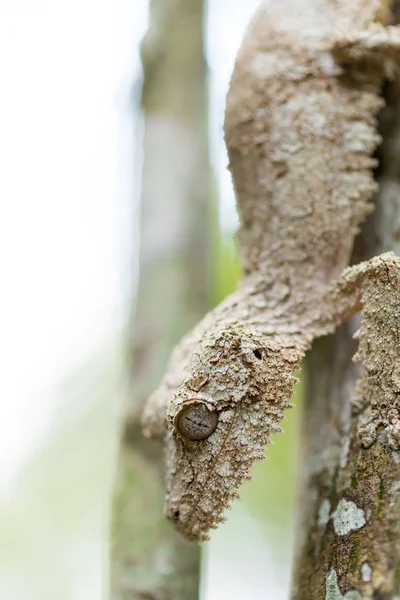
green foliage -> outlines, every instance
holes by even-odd
[[[217,238],[214,245],[214,259],[212,262],[211,307],[213,307],[217,305],[229,294],[235,290],[240,274],[240,268],[237,249],[234,239],[229,235],[220,234]]]

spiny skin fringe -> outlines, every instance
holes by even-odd
[[[221,522],[224,513],[238,495],[238,490],[243,483],[252,479],[251,471],[255,461],[265,460],[265,446],[271,442],[270,436],[282,432],[280,425],[284,412],[290,405],[294,379],[289,375],[298,369],[300,353],[277,348],[275,341],[265,338],[262,334],[243,328],[238,328],[236,324],[209,334],[196,352],[197,360],[193,362],[187,377],[168,405],[167,418],[173,430],[167,441],[167,490],[165,508],[167,514],[181,532],[190,539],[205,539],[207,532]],[[205,402],[210,409],[218,411],[219,417],[217,428],[207,439],[197,442],[186,440],[175,427],[176,420],[183,408],[194,402]],[[195,377],[202,383],[198,390],[194,392],[192,383]],[[256,357],[253,349],[262,349],[262,359]]]
[[[229,495],[227,499],[226,506],[223,513],[217,516],[215,520],[209,525],[210,530],[213,530],[217,529],[219,525],[224,523],[228,520],[228,516],[226,515],[226,511],[232,509],[232,503],[236,500],[240,500],[240,495],[237,490],[233,490]],[[264,448],[258,456],[254,456],[252,467],[254,467],[257,463],[268,459]],[[210,535],[206,533],[202,533],[198,536],[193,536],[192,538],[188,538],[197,541],[206,541],[210,539]],[[244,475],[239,485],[240,488],[244,483],[254,480],[251,473],[247,473],[249,474]],[[274,444],[274,442],[270,440],[269,444]],[[281,427],[279,433],[283,433]]]

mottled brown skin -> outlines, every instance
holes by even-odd
[[[146,435],[165,439],[166,456],[166,513],[188,539],[204,540],[223,518],[223,514],[249,474],[254,461],[262,458],[271,434],[280,430],[279,422],[290,403],[295,371],[314,338],[330,332],[345,319],[365,305],[358,355],[367,369],[356,394],[363,413],[358,432],[362,444],[369,444],[383,425],[393,448],[397,448],[397,405],[392,413],[389,408],[396,392],[388,371],[399,358],[399,347],[390,336],[382,337],[382,304],[371,291],[371,285],[387,290],[389,272],[393,281],[398,281],[399,261],[390,254],[344,271],[359,225],[372,208],[368,202],[377,188],[371,172],[376,163],[372,156],[380,138],[376,131],[376,113],[382,105],[380,86],[392,68],[398,33],[380,28],[380,61],[372,60],[367,36],[357,35],[375,23],[386,25],[390,15],[390,2],[353,0],[273,0],[263,4],[252,22],[239,53],[227,100],[225,135],[241,221],[239,239],[244,275],[238,290],[204,318],[177,346],[160,386],[149,399],[143,418]],[[177,426],[180,416],[193,401],[218,414],[218,424],[209,437],[201,440],[188,439]],[[383,358],[382,375],[377,386],[369,366]],[[398,310],[397,291],[392,296],[392,310]],[[367,47],[364,54],[353,47]]]

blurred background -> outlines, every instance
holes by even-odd
[[[199,318],[235,288],[240,271],[233,235],[238,223],[222,128],[226,93],[235,57],[247,24],[259,2],[251,0],[141,0],[0,0],[0,165],[0,270],[3,282],[1,300],[2,398],[0,402],[0,599],[77,600],[156,598],[192,598],[185,586],[197,585],[198,548],[185,546],[162,517],[162,460],[159,450],[141,438],[138,419],[145,396],[157,385],[172,347]],[[289,411],[284,432],[268,450],[268,460],[254,468],[254,480],[245,485],[226,522],[201,549],[201,599],[282,599],[288,596],[295,493],[299,409]],[[178,576],[183,587],[172,593]]]

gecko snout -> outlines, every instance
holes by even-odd
[[[165,514],[169,521],[175,526],[177,530],[189,540],[198,541],[202,541],[209,538],[206,532],[202,532],[201,529],[193,517],[193,511],[189,510],[184,506],[182,511],[176,506],[167,506],[165,508]]]

